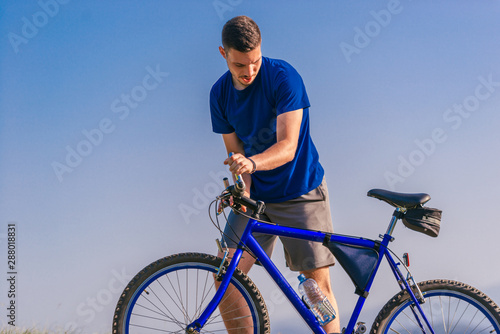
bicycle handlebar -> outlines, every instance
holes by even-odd
[[[256,201],[248,197],[242,195],[236,184],[234,186],[230,186],[227,190],[232,194],[234,203],[236,203],[244,206],[259,214],[261,214],[261,209],[263,212],[263,207],[261,207],[265,204],[261,201]]]

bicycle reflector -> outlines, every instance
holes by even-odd
[[[406,267],[409,267],[410,266],[409,255],[408,253],[404,253],[403,256],[404,263]]]
[[[440,229],[440,223],[442,214],[441,210],[432,208],[424,207],[416,207],[418,208],[408,209],[404,216],[402,220],[405,226],[410,229],[423,233],[432,237],[437,237],[439,233]]]

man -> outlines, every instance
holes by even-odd
[[[227,151],[236,153],[224,161],[232,173],[243,177],[246,184],[246,196],[266,202],[266,214],[275,224],[333,232],[326,184],[323,169],[319,162],[318,154],[309,134],[309,103],[305,87],[300,76],[292,66],[285,61],[261,57],[261,36],[259,28],[253,20],[245,16],[239,16],[227,21],[222,32],[222,45],[218,50],[226,61],[229,70],[213,85],[210,95],[210,103],[213,131],[221,134]],[[328,249],[321,244],[281,237],[284,248],[287,265],[293,271],[298,271],[307,277],[315,279],[336,310],[337,306],[331,289],[329,267],[334,264],[334,258]],[[231,212],[225,230],[225,241],[231,254],[235,251],[237,238],[234,234],[241,235],[247,222],[246,218]],[[277,239],[273,236],[258,236],[258,241],[270,255]],[[247,273],[256,260],[246,253],[238,266]],[[340,333],[338,318],[324,326],[326,333]]]

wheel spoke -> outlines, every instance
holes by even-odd
[[[442,318],[443,322],[443,325],[444,333],[448,333],[447,330],[445,317],[443,303],[441,296],[439,298],[439,303],[441,311]]]
[[[429,303],[429,308],[431,320],[431,325],[434,329],[435,328],[434,323],[433,309],[432,305],[432,301],[429,297],[428,301]]]
[[[457,315],[459,307],[460,306],[462,301],[461,300],[457,300],[459,301],[456,303],[455,311],[454,309],[453,316],[451,322],[449,326],[450,330],[453,327],[453,331],[452,329],[449,334],[453,334],[454,327],[453,326],[454,323],[456,315]],[[457,320],[457,324],[459,321],[460,320]],[[451,301],[451,296],[450,299]],[[450,303],[451,305],[451,302]],[[450,308],[451,310],[451,307]]]
[[[163,306],[167,311],[170,315],[171,319],[175,319],[175,317],[169,307],[166,306],[162,300],[156,293],[152,288],[151,291],[153,294]],[[178,304],[174,301],[168,293],[163,286],[160,281],[157,281],[157,282],[160,286],[167,294],[172,300],[178,309],[181,309]],[[143,297],[147,300],[161,311],[159,307],[152,303],[153,302],[148,299],[149,298]],[[180,327],[181,328],[183,327],[180,321],[176,321],[176,322]]]
[[[206,274],[204,282],[204,287],[201,300],[199,304],[198,303],[199,307],[197,311],[197,317],[201,314],[205,307],[205,302],[208,297],[215,287],[215,283],[213,280],[210,284],[209,281],[209,277],[211,276],[209,272],[206,272]],[[207,290],[207,286],[208,284],[208,288]]]

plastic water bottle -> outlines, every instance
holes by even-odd
[[[302,274],[298,276],[299,282],[299,291],[303,298],[303,299],[312,311],[318,320],[321,325],[324,325],[335,319],[336,313],[334,309],[327,298],[323,293],[315,280],[311,278],[308,279]]]

